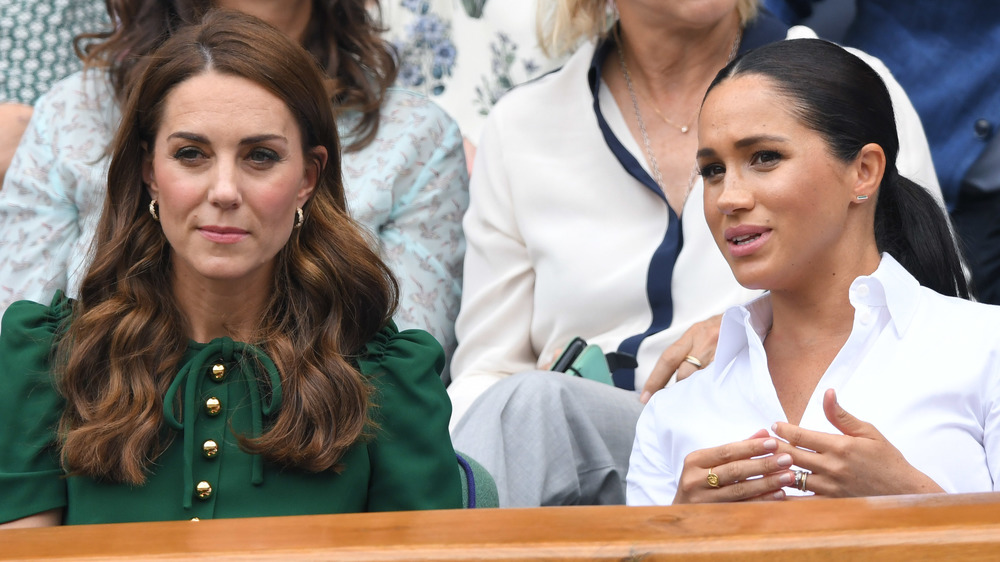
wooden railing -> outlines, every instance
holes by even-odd
[[[664,559],[793,561],[874,559],[879,560],[1000,560],[1000,493],[947,496],[914,496],[723,505],[676,506],[647,508],[611,507],[577,507],[385,513],[103,525],[0,531],[0,559],[181,560],[461,560],[484,559],[537,560],[660,560]]]

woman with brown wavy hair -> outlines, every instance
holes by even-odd
[[[0,483],[4,499],[0,520],[35,525],[461,507],[460,487],[447,428],[449,402],[438,375],[444,359],[440,346],[424,331],[398,331],[392,321],[397,291],[393,276],[346,210],[334,116],[321,74],[308,54],[276,29],[238,12],[209,12],[203,23],[177,31],[138,67],[112,150],[107,196],[97,230],[95,256],[75,302],[58,293],[50,307],[23,300],[7,309],[0,341],[0,377],[7,387],[0,400]]]
[[[87,70],[64,79],[38,101],[32,121],[8,173],[0,201],[0,313],[13,301],[26,299],[47,303],[59,288],[75,298],[91,257],[90,248],[104,196],[110,144],[126,97],[143,58],[177,30],[200,19],[211,7],[234,8],[267,21],[303,45],[332,79],[331,100],[343,147],[344,187],[353,217],[378,237],[381,253],[400,281],[400,306],[394,319],[402,326],[428,330],[448,351],[455,345],[453,323],[459,304],[464,240],[460,222],[468,202],[466,168],[459,128],[440,108],[422,96],[389,87],[397,72],[391,49],[380,37],[381,27],[368,10],[369,0],[107,0],[113,32],[88,34]]]

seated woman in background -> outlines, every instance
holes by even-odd
[[[91,257],[90,249],[105,193],[109,146],[120,118],[120,110],[139,61],[181,25],[195,22],[211,6],[238,9],[269,22],[303,45],[334,80],[332,98],[343,149],[344,184],[352,217],[378,236],[382,255],[400,282],[400,304],[395,318],[401,327],[426,329],[449,351],[454,345],[454,321],[459,307],[464,240],[460,223],[468,202],[466,167],[459,128],[442,110],[422,96],[390,88],[397,72],[390,48],[379,36],[380,29],[367,10],[371,0],[312,1],[230,0],[194,1],[112,0],[107,3],[111,20],[119,23],[112,33],[89,36],[100,40],[88,48],[87,69],[60,82],[36,104],[35,114],[11,165],[0,200],[0,314],[12,302],[24,299],[47,303],[59,288],[74,298]]]
[[[628,476],[628,503],[637,505],[786,498],[786,491],[827,497],[997,490],[1000,472],[1000,308],[967,301],[968,290],[946,215],[924,189],[900,175],[895,165],[899,144],[889,95],[879,75],[857,57],[834,45],[814,39],[772,43],[724,67],[708,91],[700,115],[698,162],[705,183],[704,214],[718,246],[742,286],[770,291],[760,298],[725,312],[714,365],[653,396],[639,420]]]
[[[95,257],[75,302],[57,294],[50,307],[23,300],[7,309],[0,341],[0,377],[6,388],[0,399],[0,520],[24,525],[67,524],[461,507],[461,489],[447,427],[450,409],[439,374],[444,358],[439,345],[425,331],[397,331],[391,319],[398,293],[392,274],[346,209],[334,116],[321,73],[308,53],[276,29],[239,12],[210,13],[200,26],[179,30],[154,53],[133,88],[112,148],[107,197],[97,230]]]

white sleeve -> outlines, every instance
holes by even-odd
[[[632,506],[657,505],[671,505],[677,492],[674,470],[666,460],[664,441],[667,437],[657,423],[657,412],[661,407],[664,391],[654,394],[643,410],[637,423],[636,432],[626,480],[626,504]]]
[[[490,113],[478,150],[470,183],[470,205],[463,222],[466,239],[463,293],[456,328],[458,346],[452,362],[452,381],[448,389],[453,405],[452,428],[475,400],[490,386],[507,375],[536,368],[538,357],[531,344],[530,333],[533,312],[535,273],[528,249],[520,233],[505,161],[501,106]]]

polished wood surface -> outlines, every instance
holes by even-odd
[[[63,560],[189,560],[202,557],[213,560],[466,560],[478,559],[545,560],[717,560],[726,559],[780,561],[841,560],[1000,560],[1000,494],[909,496],[836,500],[808,500],[795,502],[638,508],[620,507],[576,507],[385,513],[101,525],[0,531],[0,559]]]

